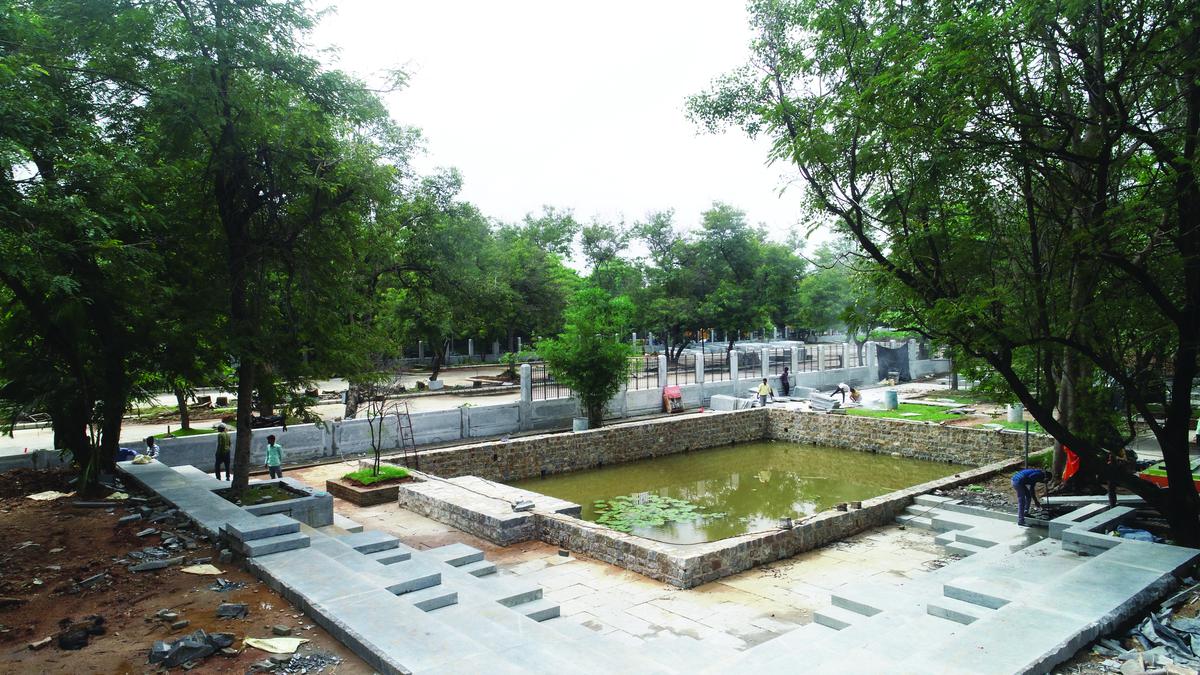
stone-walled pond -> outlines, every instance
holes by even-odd
[[[556,497],[582,505],[582,519],[601,523],[620,531],[666,543],[689,544],[713,541],[757,531],[775,529],[781,517],[800,519],[848,502],[857,502],[963,471],[963,465],[852,451],[787,442],[761,441],[664,456],[600,468],[512,482],[515,487]]]

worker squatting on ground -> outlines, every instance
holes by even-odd
[[[847,395],[849,395],[851,401],[857,403],[861,401],[861,393],[853,387],[845,383],[839,383],[831,395],[831,396],[840,394],[842,404],[845,404]]]
[[[1025,519],[1029,509],[1031,501],[1040,508],[1041,504],[1036,493],[1036,483],[1049,483],[1052,477],[1050,473],[1040,469],[1025,469],[1012,474],[1012,484],[1018,498],[1018,525],[1025,526]]]

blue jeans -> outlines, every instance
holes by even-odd
[[[282,478],[283,474],[281,466],[272,466],[268,465],[269,475],[270,479]]]
[[[1023,525],[1032,500],[1035,485],[1014,480],[1012,484],[1017,493],[1018,501],[1018,524]]]

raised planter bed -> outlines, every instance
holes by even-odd
[[[391,479],[367,486],[361,485],[353,481],[345,479],[330,479],[326,481],[326,490],[335,497],[348,501],[359,506],[370,506],[387,503],[395,503],[398,498],[398,490],[401,485],[418,481],[412,475],[403,478]]]

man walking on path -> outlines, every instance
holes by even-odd
[[[266,461],[266,465],[268,469],[270,478],[274,479],[283,477],[281,466],[282,460],[282,447],[276,444],[276,437],[272,435],[267,436]]]
[[[1048,483],[1052,474],[1040,469],[1029,468],[1014,473],[1011,481],[1018,498],[1018,525],[1025,526],[1025,519],[1029,509],[1031,499],[1040,509],[1041,505],[1036,493],[1036,483]]]
[[[232,476],[230,466],[230,451],[231,443],[225,425],[220,423],[217,427],[217,441],[214,472],[217,479],[220,480],[222,475],[221,468],[223,464],[225,473],[225,480],[231,480]]]
[[[757,389],[757,393],[761,406],[764,407],[767,405],[768,396],[772,393],[772,391],[767,379],[763,378],[761,383]]]

